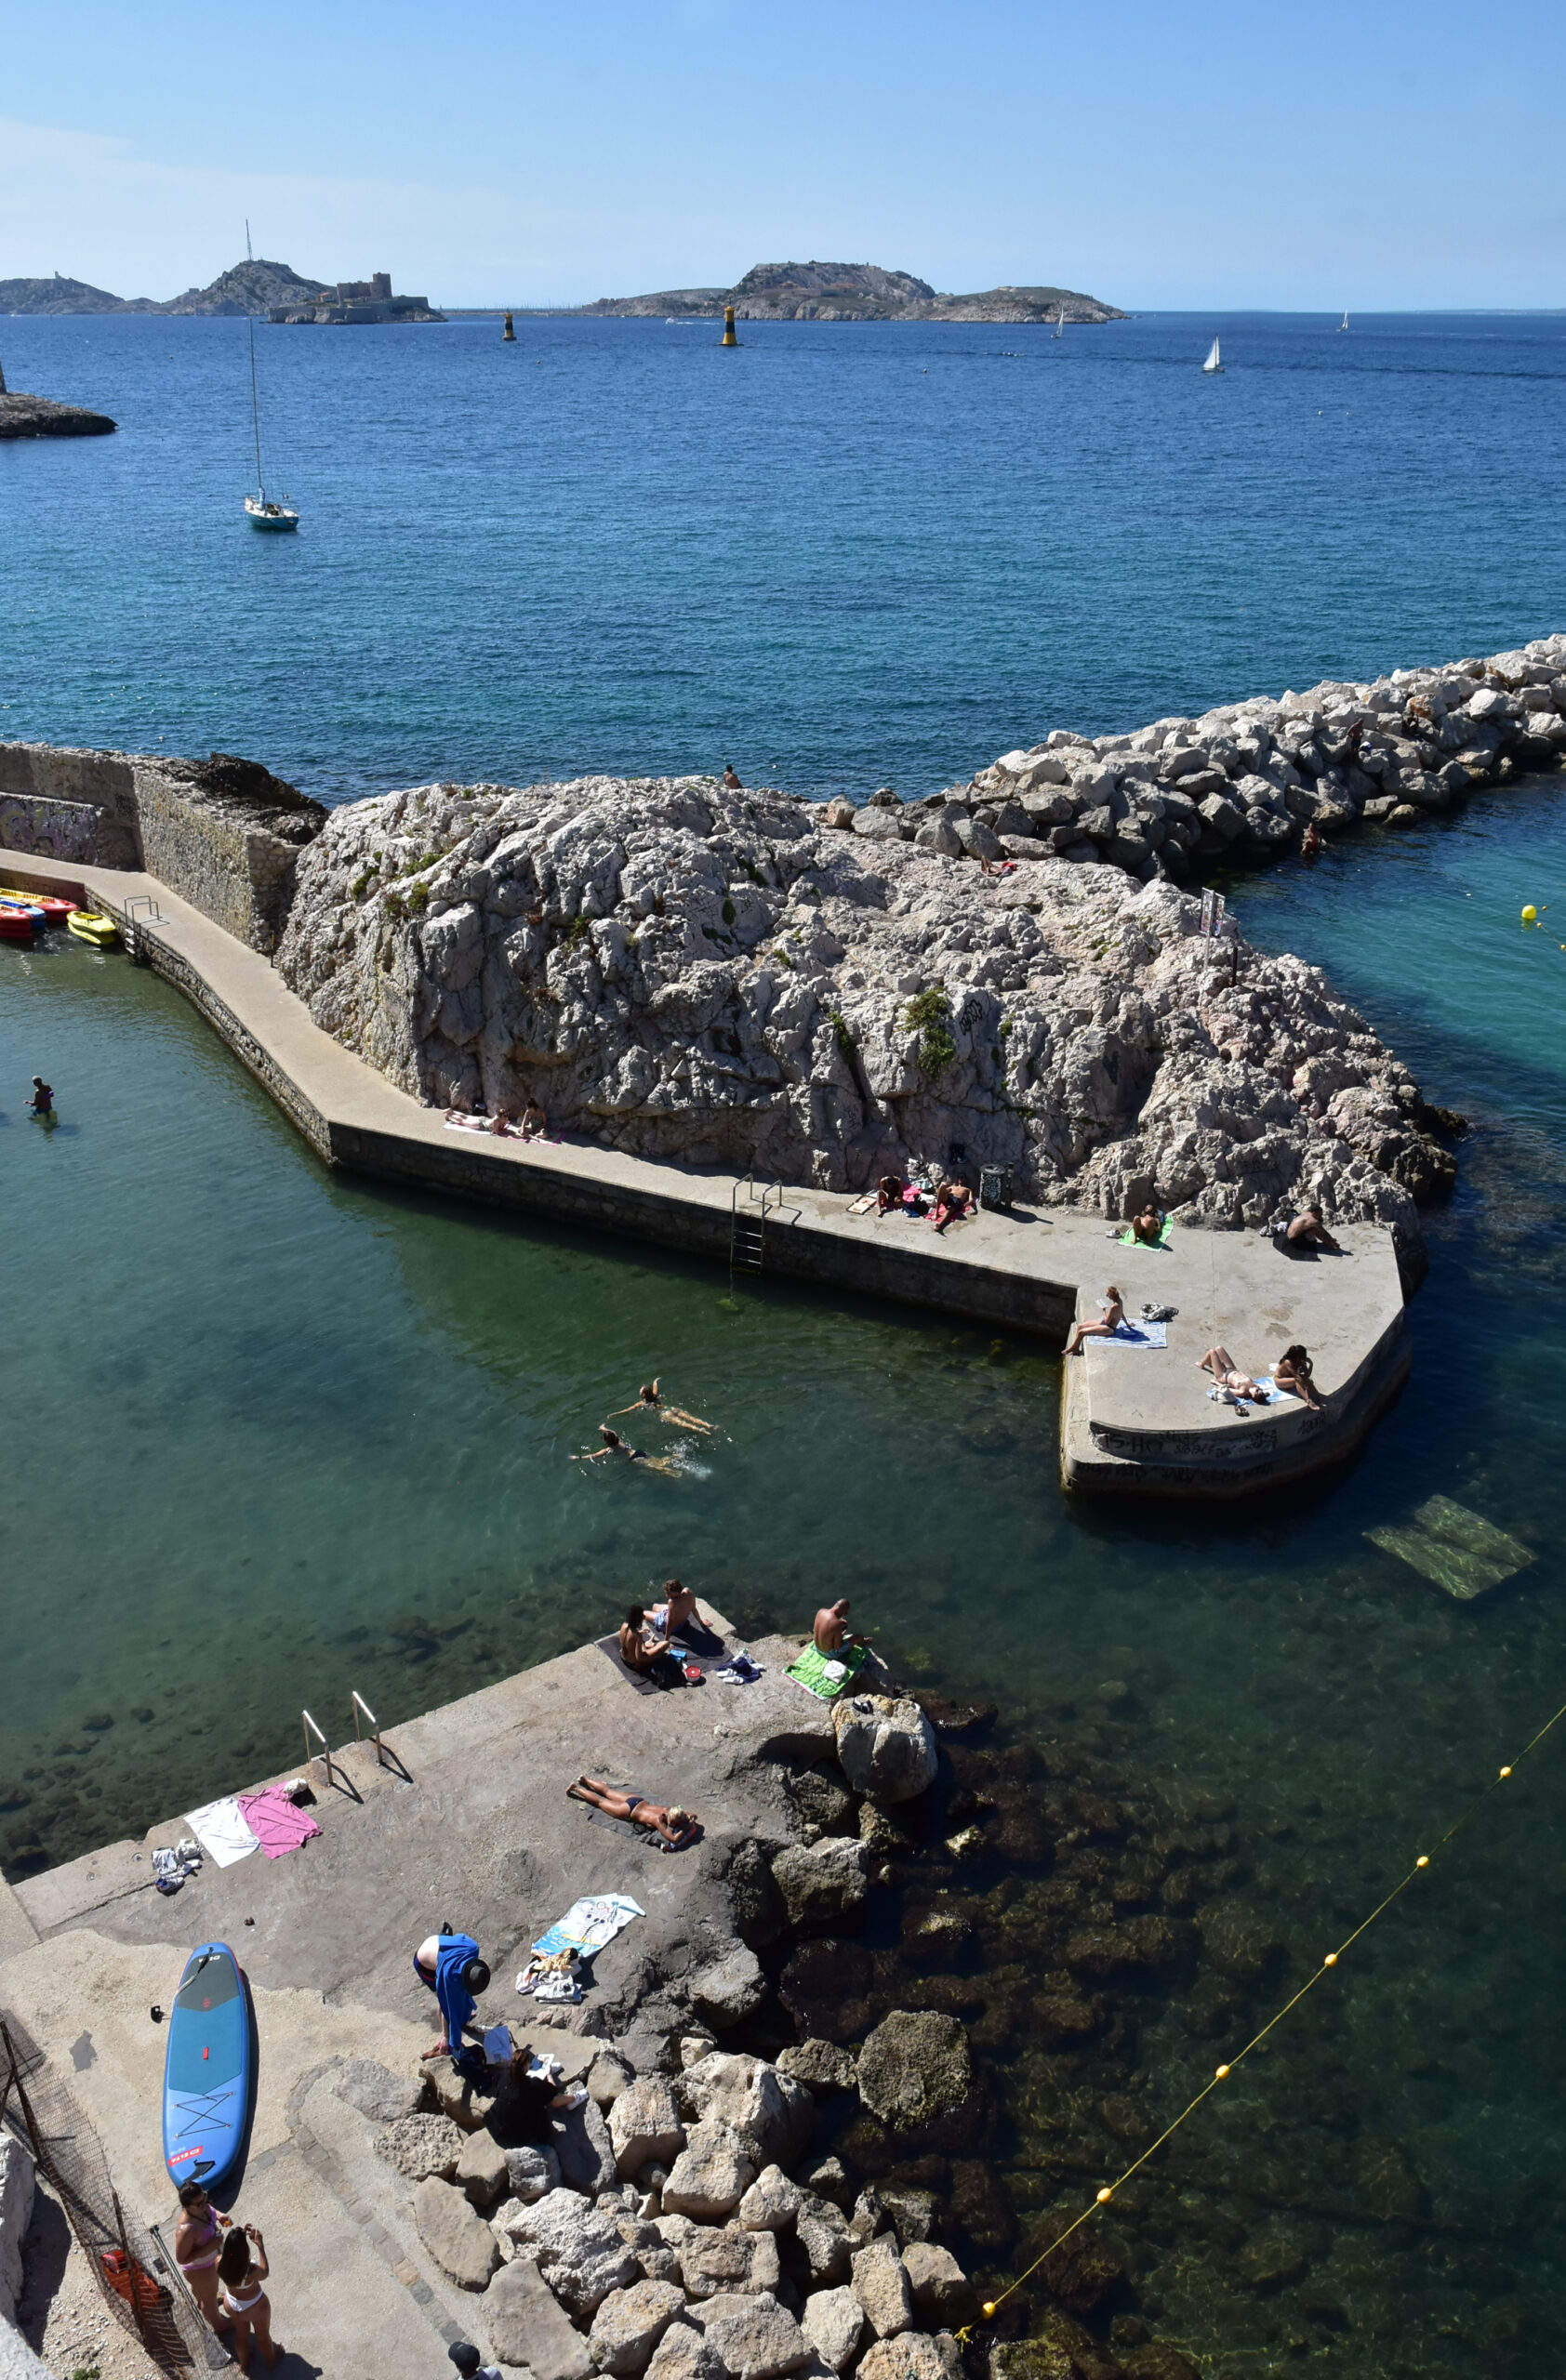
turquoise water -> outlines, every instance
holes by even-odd
[[[38,1064],[57,1087],[60,1129],[31,1123],[12,1088],[0,1128],[13,1305],[7,1475],[29,1543],[4,1587],[4,1818],[13,1875],[241,1784],[292,1756],[303,1703],[345,1733],[354,1686],[389,1723],[604,1629],[624,1599],[676,1570],[754,1627],[804,1618],[824,1587],[847,1593],[907,1673],[998,1698],[1024,1726],[1098,1726],[1109,1680],[1135,1697],[1101,1737],[1128,1776],[1204,1783],[1235,1800],[1243,1892],[1280,1930],[1295,1981],[1566,1696],[1559,1548],[1566,1510],[1559,1365],[1566,1284],[1559,1184],[1566,1166],[1565,951],[1516,922],[1524,897],[1566,917],[1566,790],[1558,783],[1486,797],[1458,821],[1356,845],[1235,892],[1258,939],[1325,958],[1438,1097],[1474,1118],[1452,1206],[1427,1218],[1433,1269],[1413,1309],[1413,1382],[1347,1476],[1253,1513],[1151,1512],[1065,1501],[1055,1471],[1055,1360],[1036,1345],[756,1283],[731,1308],[713,1272],[332,1179],[168,986],[68,942],[0,953],[0,1030],[16,1086]],[[1278,2045],[1204,2123],[1239,2191],[1321,2221],[1300,2109],[1332,2139],[1397,2140],[1429,2191],[1429,2221],[1372,2231],[1330,2215],[1315,2280],[1351,2312],[1348,2331],[1310,2329],[1311,2351],[1352,2372],[1457,2371],[1480,2341],[1488,2373],[1534,2372],[1559,2356],[1556,2165],[1564,2131],[1557,1982],[1566,1941],[1566,1726]],[[1362,1537],[1440,1489],[1502,1524],[1538,1556],[1481,1603],[1459,1606]],[[582,1471],[566,1458],[651,1370],[722,1431],[672,1478]],[[1254,2308],[1172,2263],[1161,2292],[1178,2334],[1224,2347],[1226,2372],[1272,2370]],[[1176,2107],[1212,2053],[1154,2007],[1139,2060],[1155,2105]]]
[[[112,439],[0,445],[0,732],[64,743],[244,751],[325,799],[448,776],[523,781],[555,772],[710,769],[731,757],[750,783],[774,775],[795,791],[931,790],[1059,723],[1095,732],[1315,679],[1492,651],[1559,626],[1566,563],[1559,430],[1566,324],[1561,316],[1362,316],[1346,337],[1325,317],[1149,317],[1051,337],[1018,326],[755,324],[724,354],[710,324],[528,321],[507,349],[494,322],[363,332],[258,331],[270,479],[302,507],[298,537],[256,536],[238,509],[252,477],[245,324],[126,317],[7,319],[0,343],[9,384],[93,404],[121,421]],[[1198,369],[1214,329],[1229,364],[1220,380]]]

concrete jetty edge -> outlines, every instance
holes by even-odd
[[[1059,1438],[1066,1485],[1095,1492],[1227,1500],[1334,1467],[1357,1449],[1408,1375],[1403,1289],[1392,1236],[1377,1224],[1345,1226],[1346,1259],[1293,1263],[1250,1234],[1183,1231],[1161,1252],[1119,1248],[1102,1214],[1035,1206],[979,1214],[942,1237],[902,1218],[853,1213],[846,1197],[802,1186],[774,1185],[582,1145],[523,1143],[453,1129],[318,1027],[265,958],[145,872],[66,866],[7,852],[3,866],[19,884],[87,902],[120,919],[135,955],[189,998],[326,1165],[371,1179],[517,1211],[535,1219],[729,1265],[735,1218],[761,1225],[762,1271],[816,1289],[888,1300],[974,1323],[1057,1339],[1079,1313],[1089,1317],[1113,1269],[1133,1316],[1150,1302],[1176,1308],[1169,1347],[1158,1353],[1098,1349],[1065,1367]],[[1318,1416],[1290,1403],[1243,1417],[1208,1402],[1191,1381],[1192,1348],[1228,1344],[1241,1364],[1264,1368],[1294,1340],[1309,1346],[1326,1411]]]

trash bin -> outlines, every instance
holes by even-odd
[[[1010,1168],[1002,1166],[984,1166],[979,1170],[979,1203],[982,1208],[1003,1211],[1009,1210],[1012,1200],[1012,1176]]]

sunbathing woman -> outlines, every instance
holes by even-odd
[[[520,1128],[520,1136],[524,1141],[549,1136],[545,1112],[536,1099],[529,1099],[523,1113]]]
[[[1305,1347],[1297,1342],[1288,1348],[1276,1363],[1273,1378],[1280,1392],[1296,1395],[1315,1411],[1324,1410],[1321,1398],[1313,1382],[1313,1365]]]
[[[607,1816],[650,1830],[669,1847],[677,1849],[691,1840],[698,1822],[696,1814],[678,1805],[661,1806],[636,1793],[623,1792],[584,1775],[566,1790],[567,1798],[576,1798]]]
[[[656,1378],[652,1382],[642,1385],[635,1405],[611,1415],[611,1420],[634,1412],[656,1414],[675,1426],[710,1433],[714,1425],[675,1405],[669,1404],[661,1397],[659,1382]]]
[[[1265,1398],[1265,1393],[1255,1380],[1236,1366],[1227,1349],[1217,1346],[1207,1350],[1198,1368],[1210,1372],[1220,1389],[1226,1389],[1238,1396],[1248,1398]]]
[[[1079,1354],[1083,1341],[1088,1337],[1113,1336],[1124,1318],[1121,1292],[1114,1285],[1108,1285],[1101,1302],[1101,1319],[1095,1322],[1075,1322],[1062,1353],[1068,1356]]]
[[[931,1219],[938,1235],[943,1235],[949,1223],[967,1218],[973,1196],[967,1186],[960,1183],[942,1182],[938,1186],[936,1204]]]
[[[1155,1247],[1159,1245],[1165,1219],[1161,1210],[1150,1199],[1133,1219],[1132,1229],[1135,1237],[1140,1244]]]

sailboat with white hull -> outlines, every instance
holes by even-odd
[[[265,492],[259,423],[259,400],[254,334],[254,314],[248,317],[250,377],[254,446],[257,465],[258,495],[244,497],[244,509],[253,527],[259,531],[279,532],[296,531],[299,524],[299,512],[285,500],[269,499]],[[248,223],[246,223],[246,259],[251,261],[251,245]]]
[[[1221,374],[1226,370],[1222,362],[1219,337],[1215,337],[1208,355],[1201,367],[1203,373],[1211,375]]]

